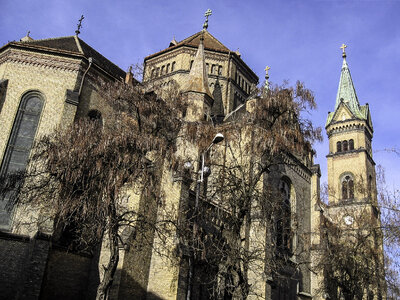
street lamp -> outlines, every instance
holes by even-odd
[[[194,264],[194,244],[197,232],[197,217],[199,201],[200,192],[201,184],[204,180],[205,171],[208,173],[210,172],[210,169],[206,170],[205,169],[205,154],[211,149],[213,145],[217,144],[224,140],[224,137],[222,133],[217,133],[213,139],[211,143],[206,149],[206,150],[201,153],[201,160],[200,179],[197,180],[196,189],[196,194],[194,212],[194,216],[193,220],[194,222],[193,226],[192,243],[192,248],[190,252],[189,261],[189,268],[187,294],[186,299],[189,300],[191,299],[191,292],[193,284]],[[197,176],[198,174],[200,172],[197,172]]]
[[[213,139],[211,143],[206,149],[206,150],[202,152],[201,156],[202,160],[201,164],[201,168],[200,172],[201,172],[200,180],[198,180],[198,188],[200,183],[204,181],[204,177],[205,165],[204,167],[205,159],[205,154],[211,149],[214,144],[217,144],[224,140],[224,137],[222,133],[217,133]],[[197,197],[197,191],[196,193],[196,199]]]

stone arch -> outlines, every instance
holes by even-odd
[[[354,184],[355,186],[354,180],[354,176],[352,173],[348,172],[345,173],[340,176],[341,195],[341,199],[344,200],[349,200],[354,199]]]
[[[10,135],[0,169],[0,175],[5,175],[20,171],[24,171],[27,165],[28,161],[39,124],[45,102],[45,98],[41,92],[34,90],[36,91],[28,91],[22,96]],[[10,228],[11,222],[12,211],[6,207],[9,200],[9,196],[6,195],[4,199],[0,203],[0,228]]]

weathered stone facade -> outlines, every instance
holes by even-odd
[[[58,127],[66,126],[94,111],[99,111],[107,123],[107,108],[99,92],[99,79],[106,81],[122,80],[126,74],[77,37],[69,37],[35,41],[30,39],[20,42],[12,42],[0,48],[0,171],[4,173],[9,162],[10,145],[16,140],[13,136],[21,114],[21,107],[24,97],[33,92],[44,102],[37,127],[32,134],[34,139],[51,132]],[[165,89],[175,81],[182,90],[190,105],[186,118],[190,121],[212,121],[221,124],[236,109],[251,113],[253,106],[258,102],[250,97],[258,82],[257,76],[245,63],[238,52],[231,51],[205,30],[179,42],[173,40],[167,49],[144,58],[145,65],[143,79],[147,86]],[[0,236],[1,252],[5,262],[8,253],[12,253],[8,265],[1,263],[0,283],[2,295],[7,295],[8,299],[20,299],[29,294],[29,299],[93,299],[97,285],[103,273],[103,267],[109,256],[107,242],[92,256],[69,253],[52,245],[50,237],[39,233],[45,230],[51,235],[51,228],[38,228],[36,220],[40,218],[40,212],[23,206],[7,216],[3,205],[0,211],[2,218],[1,229],[9,233]],[[285,164],[275,168],[260,182],[260,189],[285,182],[290,192],[291,209],[297,224],[296,231],[291,242],[294,249],[308,249],[299,255],[303,262],[298,268],[295,261],[282,270],[281,279],[269,278],[262,262],[254,265],[249,272],[249,281],[256,292],[250,299],[321,299],[317,292],[323,277],[310,271],[314,255],[311,249],[320,243],[319,227],[321,215],[319,182],[320,174],[319,165],[314,165],[311,153],[304,157],[289,155],[284,156]],[[161,249],[144,243],[139,236],[134,236],[129,231],[126,235],[128,247],[121,247],[118,268],[110,294],[110,299],[186,299],[188,288],[188,266],[185,260],[173,265],[163,256],[177,245],[173,235],[167,239],[167,249]],[[368,109],[362,111],[367,119],[354,118],[350,106],[339,104],[327,127],[330,144],[328,159],[329,185],[340,190],[341,176],[351,169],[354,175],[373,179],[373,198],[376,203],[375,176],[374,163],[371,156],[372,127]],[[193,179],[175,174],[163,165],[159,171],[161,175],[158,192],[163,193],[166,207],[177,208],[176,218],[191,205],[195,190]],[[152,218],[157,219],[160,214],[154,201],[133,192],[134,187],[126,192],[130,195],[128,205],[136,211],[145,211]],[[268,242],[268,229],[259,224],[252,223],[247,237],[249,245]],[[177,145],[177,155],[194,162],[198,161],[199,147],[183,139]],[[345,153],[335,153],[337,142],[353,139],[353,149]],[[144,237],[157,245],[158,241],[154,234],[150,233]],[[306,235],[312,236],[308,241],[298,238]],[[341,197],[336,197],[331,204],[337,204]],[[356,199],[365,199],[363,195],[355,194]],[[197,299],[201,293],[197,291],[193,295]],[[251,153],[247,153],[247,160],[251,159]],[[222,146],[214,151],[222,152]],[[255,269],[263,269],[260,274]]]

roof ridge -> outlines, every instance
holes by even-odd
[[[51,38],[39,39],[35,39],[30,41],[26,41],[22,42],[23,41],[19,41],[17,42],[24,43],[31,43],[45,41],[55,40],[59,39],[70,38],[74,37],[73,35],[71,36],[67,36],[61,37]]]
[[[75,34],[74,39],[75,41],[78,49],[80,53],[84,54],[84,53],[81,46],[79,37],[76,35]]]
[[[120,69],[124,72],[122,68],[121,68],[106,57],[103,55],[98,51],[87,43],[78,37],[77,37],[80,43],[82,43],[93,50],[94,51],[100,56],[116,67]],[[86,55],[87,54],[83,51],[83,47],[82,49],[82,54]]]

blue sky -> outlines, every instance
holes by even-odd
[[[271,66],[270,81],[281,84],[286,78],[291,83],[300,80],[315,92],[318,109],[310,116],[316,126],[324,126],[328,111],[333,111],[342,62],[340,44],[347,43],[347,59],[360,103],[369,103],[375,132],[373,142],[375,162],[385,167],[389,185],[400,187],[396,182],[400,174],[400,157],[382,150],[387,148],[400,147],[400,100],[400,78],[400,0],[385,1],[365,0],[319,0],[223,1],[219,0],[207,1],[142,1],[138,0],[124,1],[88,1],[0,0],[0,44],[5,44],[9,41],[18,40],[30,29],[32,38],[38,39],[73,35],[79,18],[83,13],[85,17],[80,37],[105,56],[125,70],[132,64],[141,63],[144,57],[167,47],[173,36],[179,41],[202,29],[206,9],[210,8],[213,12],[209,22],[209,32],[232,50],[240,50],[243,59],[263,81],[265,65]],[[316,161],[322,168],[322,181],[326,180],[326,155],[328,151],[326,135],[324,142],[314,145],[318,155]]]

